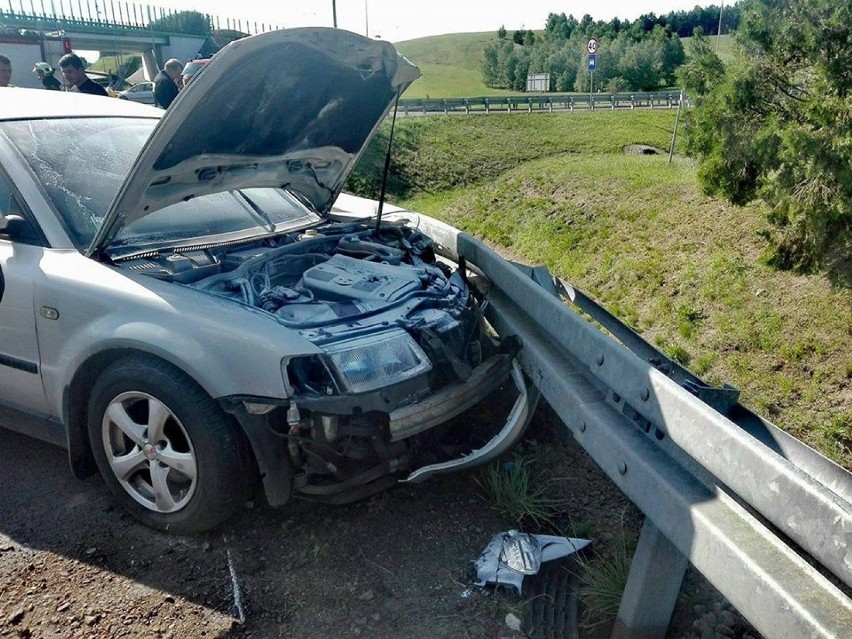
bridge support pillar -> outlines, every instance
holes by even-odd
[[[155,49],[149,49],[142,51],[142,60],[146,76],[149,80],[153,81],[156,75],[162,67],[161,61],[156,54],[159,52]]]
[[[688,563],[687,559],[654,525],[650,520],[646,518],[633,559],[611,639],[662,639],[666,634]]]

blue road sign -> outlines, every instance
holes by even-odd
[[[596,65],[596,55],[591,53],[588,57],[588,70],[591,72],[595,71]]]

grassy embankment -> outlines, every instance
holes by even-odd
[[[543,264],[596,298],[652,342],[713,384],[730,383],[742,390],[741,402],[848,468],[852,468],[852,312],[852,293],[848,279],[838,284],[827,274],[802,275],[779,271],[767,265],[768,245],[764,237],[770,231],[760,206],[738,208],[700,193],[692,160],[678,155],[670,166],[666,155],[648,156],[624,154],[623,146],[643,142],[667,150],[676,112],[659,110],[525,115],[444,116],[399,119],[393,188],[398,204],[438,217],[499,247],[521,261]]]

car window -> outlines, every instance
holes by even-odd
[[[42,245],[43,243],[39,234],[35,229],[29,216],[13,191],[8,180],[2,172],[0,172],[0,214],[7,216],[13,215],[23,217],[26,221],[26,225],[21,227],[20,231],[16,232],[15,241],[27,244]]]
[[[42,120],[4,122],[0,126],[32,169],[68,230],[73,242],[80,250],[88,247],[139,152],[158,120],[138,118],[67,118],[47,121]],[[193,239],[257,229],[257,233],[269,233],[296,224],[304,224],[319,220],[294,198],[277,189],[248,189],[249,197],[228,193],[213,194],[178,203],[153,212],[129,225],[117,236],[115,243],[123,247],[149,244],[166,245],[172,242],[189,243]]]

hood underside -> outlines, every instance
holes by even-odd
[[[390,43],[372,40],[347,31],[325,28],[305,28],[270,32],[232,42],[213,57],[178,95],[148,140],[119,191],[89,249],[89,255],[108,244],[122,228],[149,213],[175,203],[203,195],[249,187],[281,187],[298,195],[320,214],[328,213],[358,158],[396,98],[420,75],[419,70],[398,53]]]

